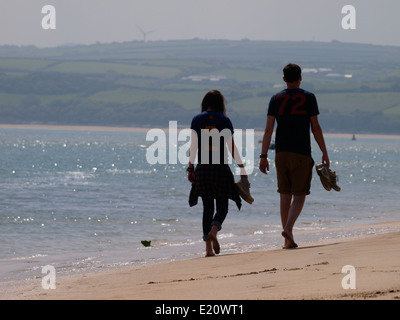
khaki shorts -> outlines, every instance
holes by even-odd
[[[277,174],[278,186],[278,192],[282,194],[302,195],[306,195],[310,194],[312,174],[312,169],[314,165],[313,159],[309,156],[291,152],[278,152],[275,158],[275,162]]]

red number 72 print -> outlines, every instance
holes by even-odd
[[[287,112],[291,115],[304,115],[306,114],[306,110],[300,108],[305,105],[306,101],[306,97],[303,93],[300,93],[292,95],[286,94],[281,94],[276,97],[276,99],[281,99],[283,100],[280,106],[279,111],[279,115],[282,116],[284,115],[285,111]],[[286,110],[286,107],[289,101],[293,102],[290,107],[290,111],[287,111]]]

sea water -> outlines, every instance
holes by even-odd
[[[150,165],[146,158],[146,151],[151,142],[146,141],[146,132],[75,130],[0,129],[0,282],[42,277],[42,266],[53,265],[58,275],[101,270],[204,256],[204,245],[202,238],[202,206],[188,207],[190,185],[186,177],[186,164]],[[393,138],[359,138],[355,141],[348,137],[326,137],[332,169],[339,174],[340,192],[324,190],[314,170],[311,192],[294,230],[296,241],[300,244],[330,238],[354,236],[385,231],[375,227],[358,227],[378,222],[400,220],[399,208],[400,180],[400,140]],[[249,177],[254,204],[250,205],[244,202],[241,211],[231,200],[228,216],[219,235],[222,253],[233,253],[278,248],[283,244],[279,211],[279,196],[277,192],[273,150],[269,152],[271,171],[267,176],[258,171],[258,155],[262,146],[257,142],[262,136],[256,136],[254,149],[255,169]],[[320,163],[321,153],[313,141],[313,159]],[[142,245],[142,240],[152,241],[149,248]]]

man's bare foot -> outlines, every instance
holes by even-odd
[[[285,239],[285,243],[283,247],[281,248],[286,249],[290,249],[297,248],[298,246],[294,241],[292,232],[283,230],[281,234]]]
[[[297,244],[295,243],[294,247],[293,244],[287,240],[286,239],[285,237],[284,246],[283,244],[282,249],[293,249],[297,248]]]

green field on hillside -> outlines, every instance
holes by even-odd
[[[0,123],[36,123],[138,126],[165,125],[170,120],[179,120],[184,125],[190,123],[191,118],[200,108],[201,99],[208,90],[217,89],[222,91],[228,101],[228,112],[238,126],[263,129],[269,97],[283,88],[282,69],[287,62],[299,63],[303,69],[303,80],[302,87],[315,93],[319,103],[322,121],[327,131],[376,131],[400,134],[400,48],[339,43],[293,42],[221,41],[190,40],[184,41],[135,42],[40,49],[32,47],[0,47]],[[375,126],[367,125],[368,121],[374,121]]]

